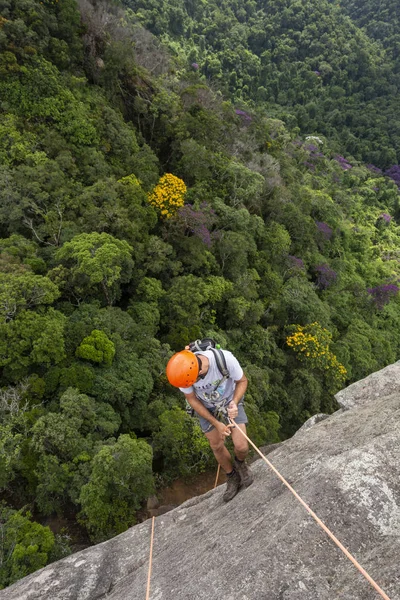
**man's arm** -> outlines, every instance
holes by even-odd
[[[221,434],[226,435],[230,435],[230,425],[226,425],[220,421],[215,418],[210,412],[200,401],[196,396],[194,392],[189,394],[185,394],[187,401],[197,414],[209,421]]]
[[[228,418],[232,419],[236,418],[238,414],[238,404],[242,398],[248,386],[248,382],[247,378],[243,372],[242,379],[235,381],[236,385],[233,397],[231,401],[228,406]]]
[[[243,372],[243,375],[241,379],[237,381],[235,381],[236,385],[232,401],[237,405],[242,398],[246,391],[247,390],[248,382],[247,378]]]

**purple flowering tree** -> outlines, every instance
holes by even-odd
[[[303,260],[295,256],[291,255],[288,256],[289,262],[290,269],[291,268],[299,270],[303,270],[304,268],[304,264]]]
[[[366,167],[371,171],[376,174],[381,175],[382,175],[382,170],[374,165],[372,164],[367,164]]]
[[[211,232],[210,230],[215,222],[216,217],[215,212],[205,201],[200,206],[200,210],[195,210],[192,204],[186,204],[177,211],[177,219],[184,225],[185,229],[200,239],[207,247],[211,247],[213,240],[218,237],[218,231]]]
[[[398,293],[399,289],[398,285],[392,284],[383,284],[372,288],[368,288],[367,291],[370,295],[376,307],[381,311],[385,305],[389,303],[390,299]]]
[[[334,284],[337,278],[337,273],[326,264],[321,264],[314,267],[315,272],[317,277],[317,285],[319,289],[324,290]]]
[[[243,122],[248,124],[252,121],[252,117],[246,112],[240,109],[235,109],[235,113],[241,118]]]
[[[399,189],[400,189],[400,166],[398,165],[394,165],[385,171],[385,175],[392,179],[396,184]]]
[[[304,165],[310,170],[314,172],[319,159],[325,158],[325,155],[321,152],[316,144],[312,143],[306,143],[303,147],[309,154],[308,160],[304,162]],[[309,137],[315,137],[314,135]]]
[[[350,170],[352,167],[352,166],[343,156],[339,155],[338,154],[335,158],[335,159],[344,171]]]
[[[316,226],[318,231],[322,236],[325,240],[329,241],[331,239],[333,232],[332,228],[327,224],[324,222],[315,221]]]
[[[379,218],[383,220],[386,224],[389,224],[391,222],[392,218],[389,214],[385,213],[382,213]]]

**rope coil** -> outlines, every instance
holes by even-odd
[[[382,597],[385,600],[391,600],[388,596],[357,561],[352,555],[341,543],[336,537],[298,494],[273,465],[260,451],[250,439],[235,422],[233,419],[229,418],[230,423],[236,427],[252,446],[260,456],[302,505],[318,524],[341,550],[367,580]]]

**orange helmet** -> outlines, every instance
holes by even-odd
[[[191,386],[197,380],[199,372],[199,365],[198,360],[195,354],[188,350],[184,350],[177,353],[172,356],[167,365],[166,372],[168,380],[173,386],[186,388]]]

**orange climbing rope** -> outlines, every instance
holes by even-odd
[[[273,471],[283,483],[303,506],[307,511],[340,549],[381,596],[386,600],[391,600],[388,596],[357,561],[351,554],[341,543],[321,520],[283,477],[273,465],[259,450],[246,434],[242,430],[240,427],[236,427],[252,446],[260,456]],[[237,425],[234,420],[229,418],[231,424]]]
[[[152,520],[151,538],[150,545],[149,566],[148,572],[147,587],[146,596],[146,600],[149,600],[150,594],[150,582],[151,578],[152,562],[153,542],[154,536],[154,532],[155,518],[153,515]]]
[[[220,469],[220,464],[218,464],[217,474],[216,477],[214,485],[214,490],[217,486],[218,480],[219,479]]]

